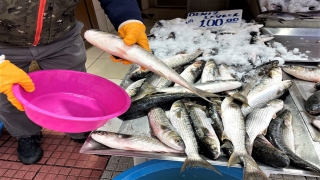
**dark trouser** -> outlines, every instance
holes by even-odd
[[[85,71],[86,53],[83,40],[80,34],[83,24],[79,21],[72,30],[59,40],[49,44],[32,47],[18,47],[6,45],[0,43],[0,51],[7,57],[5,58],[17,66],[27,72],[30,64],[32,60],[36,60],[41,69],[66,69],[86,72]],[[39,134],[42,128],[31,121],[24,112],[18,110],[8,101],[6,95],[0,93],[0,118],[3,122],[7,131],[14,137],[20,138],[27,137],[37,134]],[[71,138],[79,139],[84,138],[84,133],[77,134],[68,134]]]

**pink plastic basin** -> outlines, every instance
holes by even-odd
[[[22,87],[16,84],[13,88],[13,91],[17,99],[23,104],[27,116],[34,122],[42,127],[57,131],[73,133],[91,131],[103,126],[107,121],[124,113],[129,107],[131,102],[129,97],[123,89],[114,83],[101,77],[87,73],[80,72],[69,70],[40,70],[29,74],[35,85],[35,91],[31,93],[24,91]]]

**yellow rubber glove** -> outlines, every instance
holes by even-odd
[[[118,32],[120,37],[123,38],[125,44],[130,46],[134,44],[137,44],[148,51],[150,51],[150,49],[147,36],[145,32],[146,31],[146,27],[145,26],[142,22],[135,20],[128,20],[120,25],[119,28]],[[111,60],[115,62],[123,62],[123,64],[132,64],[132,62],[114,56],[110,56]],[[145,68],[141,67],[142,70],[145,70]]]
[[[23,87],[25,91],[30,92],[34,91],[35,87],[34,88],[34,84],[30,78],[24,71],[13,64],[10,61],[6,60],[0,64],[0,93],[2,93],[6,94],[8,99],[15,107],[21,111],[24,111],[24,108],[21,103],[17,100],[12,91],[12,86],[16,83],[17,83]]]

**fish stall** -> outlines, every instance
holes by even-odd
[[[165,63],[173,74],[177,73],[195,88],[200,90],[195,92],[177,80],[164,78],[165,74],[153,73],[164,69],[141,70],[138,62],[131,66],[120,85],[131,96],[132,103],[127,112],[109,121],[103,126],[92,132],[80,150],[80,153],[178,161],[185,162],[180,171],[190,167],[203,167],[217,172],[214,165],[243,168],[245,179],[250,177],[246,173],[253,169],[257,174],[256,179],[266,179],[271,174],[281,174],[320,177],[320,119],[316,117],[320,110],[320,95],[316,95],[320,74],[318,64],[320,60],[320,30],[314,27],[299,27],[288,25],[274,26],[252,22],[238,21],[238,26],[217,29],[203,28],[196,28],[187,22],[198,22],[203,25],[204,21],[193,19],[162,20],[155,23],[148,36],[151,49],[150,57]],[[264,0],[265,7],[279,8],[280,4],[271,6]],[[196,165],[189,161],[193,158],[200,163]],[[213,21],[205,23],[216,25],[219,21]],[[314,23],[314,19],[305,21]],[[149,68],[148,64],[140,64]],[[272,16],[272,20],[279,21]],[[232,12],[234,16],[238,12]]]

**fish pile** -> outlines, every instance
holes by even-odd
[[[259,4],[262,12],[267,11],[274,11],[272,10],[278,11],[294,13],[299,12],[307,13],[311,11],[311,12],[316,11],[318,11],[319,14],[320,8],[320,2],[317,0],[259,0]]]
[[[286,65],[282,67],[283,71],[292,76],[295,78],[306,81],[313,82],[315,83],[314,87],[316,91],[305,101],[305,108],[311,118],[311,124],[320,131],[320,117],[319,119],[320,111],[320,88],[319,90],[320,84],[320,68],[317,66],[313,66],[293,65]]]

